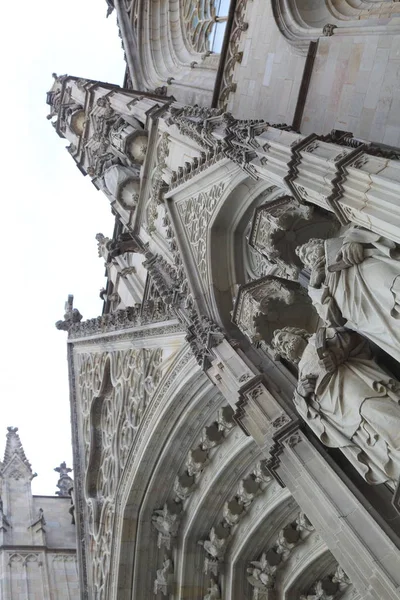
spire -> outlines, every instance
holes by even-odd
[[[4,461],[2,467],[2,471],[10,464],[16,454],[32,474],[31,465],[27,459],[18,433],[18,427],[11,427],[11,426],[6,429],[8,430],[4,457]]]

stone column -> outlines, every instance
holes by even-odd
[[[323,140],[321,136],[311,135],[307,137],[291,132],[268,126],[264,131],[253,138],[253,151],[257,155],[251,160],[259,177],[280,185],[288,186],[292,194],[299,199],[315,204],[334,213],[342,224],[355,223],[400,243],[400,162],[394,159],[370,155],[367,143],[354,148],[344,146]]]
[[[399,597],[400,585],[400,555],[398,550],[364,506],[360,503],[344,481],[335,473],[326,460],[300,430],[290,435],[281,442],[283,449],[279,457],[279,464],[276,468],[276,473],[289,490],[349,577],[364,600],[394,600]]]

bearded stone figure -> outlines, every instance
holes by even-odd
[[[325,240],[313,239],[295,250],[301,260],[311,271],[309,294],[318,313],[327,325],[344,325],[363,334],[400,362],[400,248],[393,242],[365,229],[352,227],[342,237]]]
[[[274,332],[273,344],[281,356],[298,365],[299,381],[293,398],[297,410],[324,445],[340,449],[369,484],[376,484],[387,482],[393,486],[400,478],[400,383],[382,370],[373,357],[368,342],[356,332],[339,328],[323,328],[312,336],[302,329],[287,327]]]

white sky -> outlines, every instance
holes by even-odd
[[[69,292],[75,295],[75,305],[86,319],[101,314],[102,303],[98,294],[104,283],[104,263],[97,255],[96,233],[112,234],[113,220],[106,198],[94,188],[88,177],[83,177],[65,149],[66,141],[59,138],[46,118],[45,96],[52,83],[52,71],[122,84],[124,71],[123,53],[114,17],[105,18],[107,6],[105,0],[71,0],[64,2],[49,0],[20,0],[2,5],[0,31],[1,80],[0,111],[2,120],[0,241],[3,270],[2,291],[0,295],[1,333],[0,379],[2,383],[2,399],[0,423],[0,459],[3,453],[7,425],[18,426],[25,452],[38,476],[33,481],[33,493],[54,495],[58,475],[52,470],[64,459],[72,466],[66,348],[66,333],[55,329],[54,322],[63,317],[65,301]]]

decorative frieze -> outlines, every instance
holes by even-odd
[[[208,539],[199,541],[199,544],[203,546],[206,553],[204,560],[204,573],[218,576],[221,569],[221,563],[224,559],[225,552],[238,524],[248,512],[257,495],[265,491],[267,485],[272,481],[272,477],[266,471],[265,461],[261,460],[257,464],[256,468],[239,482],[236,494],[229,500],[225,502],[222,512],[222,520],[210,530]]]

